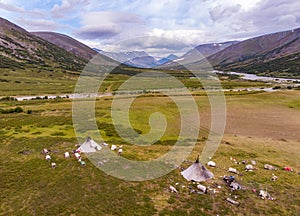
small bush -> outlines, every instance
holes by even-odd
[[[0,99],[0,101],[17,101],[17,99],[13,97],[11,97],[7,96],[9,97],[4,97]]]
[[[18,107],[14,109],[14,112],[18,113],[22,113],[23,111],[24,110],[20,107]]]
[[[275,86],[274,85],[273,90],[280,89],[281,89],[281,86]]]
[[[20,107],[18,107],[14,109],[13,108],[9,109],[0,109],[0,113],[3,114],[19,113],[21,113],[23,112],[23,109]]]

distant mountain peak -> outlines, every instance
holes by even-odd
[[[192,63],[200,60],[218,52],[234,44],[238,43],[238,41],[229,41],[227,42],[202,44],[197,46],[190,50],[182,56],[172,60],[173,61],[162,61],[162,67],[164,67],[164,66],[173,68],[179,65],[184,65]]]
[[[165,64],[173,61],[177,60],[179,57],[173,54],[170,54],[166,57],[162,58],[159,60],[158,61],[159,65]]]
[[[173,54],[169,54],[166,58],[172,60],[179,58],[177,55]]]
[[[125,51],[117,53],[118,52],[107,52],[96,48],[96,50],[94,47],[94,50],[98,51],[98,52],[111,58],[127,65],[136,67],[149,68],[154,67],[158,65],[158,62],[153,57],[149,55],[144,51]]]

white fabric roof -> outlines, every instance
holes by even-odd
[[[76,150],[80,150],[80,152],[89,153],[95,152],[100,150],[103,148],[100,145],[95,142],[92,138],[88,137],[87,140]]]
[[[213,173],[208,170],[207,170],[198,160],[189,167],[183,171],[181,173],[186,180],[193,181],[191,180],[198,182],[206,181],[206,180],[211,178],[214,176]]]

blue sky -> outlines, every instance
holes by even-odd
[[[185,51],[186,47],[170,43],[166,44],[161,38],[173,39],[188,45],[193,46],[205,43],[233,40],[240,40],[268,33],[300,27],[300,1],[283,0],[160,0],[45,0],[0,0],[0,10],[1,16],[23,27],[29,31],[54,31],[67,34],[92,47],[96,47],[104,50],[115,51],[142,49],[156,55],[164,55],[170,53],[181,53]],[[141,36],[153,36],[151,43],[151,48],[142,42]],[[120,47],[120,41],[133,40],[140,43],[125,42]]]

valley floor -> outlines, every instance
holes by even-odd
[[[210,193],[201,195],[190,193],[189,187],[196,189],[195,185],[184,180],[180,174],[180,170],[176,169],[167,175],[157,179],[141,182],[129,182],[111,177],[98,169],[84,156],[87,166],[83,168],[74,158],[64,159],[63,152],[72,150],[77,142],[73,127],[72,116],[72,104],[70,99],[15,101],[1,101],[0,106],[2,110],[19,107],[23,108],[23,113],[0,114],[0,172],[1,180],[0,215],[193,215],[297,215],[300,211],[300,163],[300,135],[298,131],[300,127],[300,92],[296,90],[239,95],[227,95],[227,123],[224,136],[218,149],[212,159],[217,163],[217,167],[210,169],[216,177],[203,185],[218,189],[218,193]],[[178,132],[178,112],[171,100],[165,97],[142,97],[137,99],[133,105],[132,126],[144,133],[149,132],[148,118],[151,113],[160,110],[170,123],[160,143],[147,147],[135,146],[122,141],[113,128],[110,113],[111,100],[107,98],[96,99],[96,119],[99,130],[107,143],[123,145],[124,151],[122,156],[131,160],[148,160],[158,157],[171,148]],[[207,129],[210,125],[210,108],[206,96],[196,96],[201,118],[201,129],[199,138],[193,151],[187,159],[193,161],[202,149],[207,138]],[[222,179],[223,175],[234,175],[227,171],[229,167],[236,168],[240,174],[235,176],[238,182],[243,186],[243,190],[231,191]],[[235,163],[231,157],[238,161],[247,160],[256,160],[256,169],[252,172],[245,172],[245,165]],[[42,148],[52,149],[52,160],[57,163],[57,168],[53,169],[41,153]],[[263,200],[253,190],[267,190],[275,200]],[[263,169],[264,164],[271,164],[279,169],[274,171]],[[175,186],[180,193],[174,194],[169,192],[169,185]],[[239,202],[238,206],[228,203],[225,199],[229,197]],[[284,166],[291,166],[295,172],[283,171]],[[271,181],[272,174],[278,176],[278,181]],[[192,162],[184,162],[181,166],[187,168]]]

